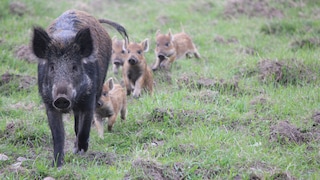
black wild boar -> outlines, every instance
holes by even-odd
[[[74,128],[76,137],[74,149],[74,153],[78,153],[86,152],[88,148],[89,135],[97,100],[99,99],[107,71],[112,49],[112,42],[107,32],[100,23],[106,23],[117,29],[121,35],[127,36],[124,28],[120,25],[114,22],[107,20],[97,20],[92,16],[84,12],[76,10],[68,10],[59,17],[45,30],[39,27],[34,27],[32,43],[32,49],[35,55],[39,58],[38,69],[38,84],[39,92],[45,105],[53,140],[54,154],[53,166],[62,166],[64,159],[64,145],[65,135],[62,117],[63,113],[68,113],[73,111],[75,123]]]

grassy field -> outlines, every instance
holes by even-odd
[[[46,177],[52,177],[56,179],[245,179],[318,179],[320,175],[320,97],[319,89],[320,76],[320,2],[316,0],[262,0],[258,1],[242,0],[234,1],[212,0],[186,1],[152,0],[137,1],[123,0],[115,1],[111,0],[55,1],[25,0],[19,1],[1,0],[0,13],[0,76],[0,179],[42,179]],[[75,137],[73,127],[73,116],[65,116],[64,123],[66,131],[65,164],[61,169],[51,167],[53,152],[51,136],[44,108],[37,87],[37,62],[29,49],[33,25],[45,27],[67,9],[78,9],[86,11],[98,18],[108,18],[125,26],[132,41],[139,42],[149,37],[151,44],[150,51],[145,54],[150,67],[154,62],[155,34],[158,29],[165,34],[170,28],[173,33],[179,33],[182,27],[193,39],[203,59],[183,59],[175,62],[170,72],[155,72],[155,92],[153,96],[144,95],[138,99],[128,98],[128,112],[127,121],[122,122],[119,118],[110,134],[105,129],[104,140],[99,139],[95,126],[91,130],[89,150],[85,155],[72,154],[72,148]],[[111,36],[121,37],[113,29],[106,26]],[[106,77],[114,77],[111,67]],[[114,76],[120,81],[122,76]]]

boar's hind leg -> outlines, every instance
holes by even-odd
[[[74,153],[79,153],[77,152],[83,153],[81,152],[86,152],[88,148],[88,145],[90,130],[93,117],[93,110],[89,110],[91,111],[79,112],[74,112],[75,116],[75,126],[76,140],[74,149]]]
[[[47,114],[52,135],[54,148],[54,155],[53,166],[55,166],[59,167],[63,164],[64,154],[64,150],[63,152],[64,147],[65,133],[62,119],[62,115],[61,113],[51,109],[50,108],[49,110],[47,106]]]

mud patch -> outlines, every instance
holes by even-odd
[[[308,138],[306,138],[305,134],[301,133],[299,129],[287,121],[282,121],[275,125],[270,128],[271,133],[270,134],[270,140],[273,142],[277,142],[281,144],[295,143],[300,144],[301,144],[308,141]]]
[[[11,74],[7,72],[1,75],[0,84],[0,94],[6,95],[10,95],[12,92],[17,91],[21,91],[23,90],[30,91],[31,88],[35,85],[36,85],[36,77],[18,75],[14,74]]]
[[[21,60],[25,60],[30,63],[36,63],[38,62],[38,58],[36,57],[32,51],[30,46],[25,45],[21,45],[23,46],[20,46],[16,49],[14,54],[16,58],[17,58]]]
[[[267,0],[251,1],[253,0],[228,0],[226,3],[223,14],[225,18],[229,18],[238,17],[244,15],[250,17],[256,17],[275,18],[279,18],[279,19],[284,17],[284,13],[280,10],[274,7],[271,7]]]
[[[259,76],[260,81],[264,83],[278,83],[284,85],[292,84],[295,85],[303,85],[304,82],[309,83],[316,80],[317,76],[317,74],[301,62],[295,59],[279,61],[275,60],[275,61],[267,59],[258,62],[258,66]]]

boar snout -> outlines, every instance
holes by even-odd
[[[63,95],[58,95],[56,99],[53,102],[53,106],[57,109],[62,111],[66,111],[71,108],[71,102],[70,100],[66,95],[62,94]]]
[[[136,58],[132,57],[127,61],[132,65],[135,65],[138,61]]]

